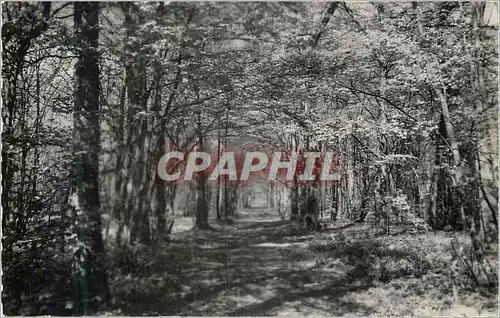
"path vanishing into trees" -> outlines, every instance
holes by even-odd
[[[369,308],[341,300],[342,295],[356,290],[370,287],[370,280],[360,277],[358,282],[353,281],[351,269],[344,265],[332,267],[319,266],[321,262],[315,253],[307,250],[307,242],[314,235],[288,236],[288,221],[281,220],[276,212],[263,207],[258,207],[242,211],[233,224],[216,228],[212,231],[191,231],[180,233],[161,257],[169,258],[162,265],[168,268],[169,264],[182,264],[178,274],[180,284],[186,284],[190,290],[169,301],[165,301],[160,297],[150,297],[156,304],[141,303],[150,308],[157,308],[159,313],[173,311],[172,314],[201,315],[232,315],[321,314],[325,315],[334,313],[338,315],[357,312],[370,313]],[[130,309],[137,313],[145,312],[146,308],[137,308],[134,304],[130,304]],[[176,261],[170,258],[183,258]]]
[[[236,3],[179,1],[115,2],[36,2],[8,1],[2,7],[2,131],[1,135],[2,283],[2,312],[9,316],[179,315],[392,316],[479,316],[498,308],[498,18],[499,5],[488,1],[306,2],[240,2]]]
[[[225,224],[216,224],[208,231],[190,230],[175,234],[170,244],[161,252],[156,251],[150,262],[139,268],[131,264],[130,269],[138,284],[146,284],[143,291],[139,285],[136,292],[127,291],[127,295],[135,295],[129,298],[117,297],[124,303],[115,304],[123,314],[176,315],[203,316],[209,315],[250,316],[274,315],[297,316],[327,316],[389,314],[392,306],[400,306],[409,314],[419,310],[415,306],[428,300],[429,308],[421,308],[419,314],[437,314],[441,306],[449,305],[450,300],[440,295],[439,300],[433,299],[433,293],[441,294],[441,290],[426,291],[428,280],[433,279],[435,284],[439,285],[439,271],[430,273],[430,264],[416,252],[405,248],[409,244],[399,244],[396,248],[393,242],[406,239],[392,237],[392,241],[371,235],[363,225],[331,223],[323,221],[324,227],[320,234],[298,228],[287,220],[281,220],[277,212],[267,206],[249,208],[238,213],[238,217]],[[444,249],[446,238],[434,235],[423,244],[425,236],[409,234],[413,237],[412,244],[437,255],[444,255],[437,245]],[[391,268],[382,268],[381,263],[398,265]],[[389,295],[382,293],[380,289],[393,290]],[[405,267],[400,264],[412,263]]]

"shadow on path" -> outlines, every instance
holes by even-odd
[[[316,239],[317,234],[297,232],[295,226],[278,218],[272,211],[267,211],[269,220],[258,222],[253,221],[254,211],[247,212],[228,227],[217,227],[214,231],[188,231],[174,235],[170,244],[160,251],[153,251],[152,260],[133,274],[145,285],[143,290],[137,287],[135,292],[125,289],[114,293],[122,300],[117,305],[125,315],[147,314],[152,315],[226,315],[236,316],[257,315],[368,315],[374,312],[372,308],[345,298],[345,294],[373,287],[374,260],[378,255],[387,254],[380,246],[364,246],[355,242],[311,247],[310,242]],[[153,276],[162,277],[164,283],[157,285],[149,282]],[[393,252],[394,257],[405,257]]]

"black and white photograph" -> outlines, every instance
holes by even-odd
[[[467,1],[310,1],[278,2],[160,1],[71,2],[1,1],[1,316],[166,316],[405,317],[498,317],[498,243],[499,171],[498,142],[499,2],[471,0]]]

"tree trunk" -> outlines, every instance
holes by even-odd
[[[269,184],[269,188],[268,197],[269,206],[270,208],[274,208],[275,204],[275,199],[274,197],[275,193],[274,188],[272,184]]]
[[[205,229],[209,229],[208,220],[208,207],[206,198],[206,177],[203,171],[197,177],[197,194],[196,217],[196,227],[203,230]],[[201,114],[199,114],[198,123],[198,140],[199,152],[204,150],[204,140],[203,134],[201,130]]]
[[[216,201],[215,202],[216,216],[217,220],[221,220],[220,205],[220,196],[221,192],[220,190],[221,186],[220,179],[219,177],[217,180],[216,194],[215,197]],[[219,161],[221,153],[221,137],[220,130],[218,130],[217,139],[217,161]]]
[[[119,229],[116,236],[116,242],[119,247],[121,244],[121,235],[123,227],[123,198],[121,190],[125,179],[123,175],[124,171],[124,153],[125,117],[126,86],[126,69],[124,69],[123,82],[120,94],[120,115],[118,129],[118,151],[116,159],[114,182],[114,187],[112,202],[112,216],[115,217],[118,224]]]
[[[293,222],[294,221],[298,220],[299,216],[299,189],[298,184],[295,184],[290,190],[290,198],[291,210],[291,214],[290,218]]]
[[[97,313],[103,310],[110,298],[107,278],[104,261],[104,248],[101,230],[101,219],[99,193],[99,178],[98,174],[99,166],[100,136],[99,111],[99,95],[98,30],[99,2],[74,2],[74,20],[76,31],[78,58],[75,74],[74,129],[73,136],[73,176],[71,184],[71,199],[70,206],[75,214],[79,248],[75,256],[76,265],[75,272],[78,289],[76,293],[76,309],[78,313],[87,315]]]

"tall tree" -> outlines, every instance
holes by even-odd
[[[79,314],[88,314],[97,313],[109,299],[109,291],[104,262],[104,248],[101,230],[101,219],[99,193],[99,177],[98,173],[99,163],[100,137],[99,110],[99,95],[100,91],[98,58],[99,16],[99,2],[74,2],[74,23],[76,31],[76,46],[78,57],[75,72],[74,124],[73,141],[73,154],[74,158],[71,185],[70,205],[75,221],[75,228],[78,238],[78,247],[75,257],[75,274],[77,289],[75,293],[76,309]]]

